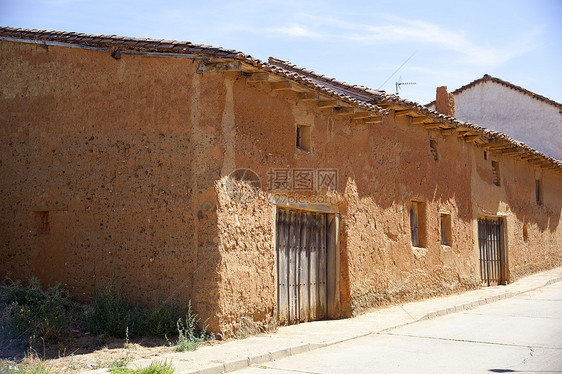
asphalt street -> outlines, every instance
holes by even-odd
[[[246,374],[291,373],[562,373],[562,281],[515,297],[465,311],[388,330],[264,364],[251,367],[237,372]]]

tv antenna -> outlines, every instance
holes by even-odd
[[[397,81],[395,84],[396,88],[396,95],[400,94],[399,93],[399,90],[400,86],[405,85],[413,85],[417,84],[414,82],[401,82]]]

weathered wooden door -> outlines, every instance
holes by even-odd
[[[327,275],[327,214],[293,209],[279,208],[277,212],[277,242],[278,304],[278,319],[280,324],[289,324],[324,319],[327,315],[327,289],[326,285]]]
[[[488,285],[495,284],[505,284],[507,280],[506,271],[506,261],[504,241],[504,221],[500,218],[482,218],[478,220],[478,232],[480,255],[480,267],[481,279],[483,283]]]

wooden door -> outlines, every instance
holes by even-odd
[[[291,324],[327,318],[327,289],[326,285],[327,277],[327,228],[327,214],[293,209],[279,208],[277,215],[277,244],[278,306],[278,319],[280,324]]]

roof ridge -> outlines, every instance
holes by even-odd
[[[484,73],[483,77],[477,79],[469,83],[458,88],[451,92],[454,96],[459,93],[478,84],[488,81],[494,82],[505,86],[515,90],[519,91],[540,101],[542,101],[552,105],[562,110],[562,104],[554,100],[542,95],[538,94],[523,87],[493,76]],[[426,104],[426,106],[433,105],[435,101]]]
[[[252,57],[236,50],[201,44],[197,44],[187,41],[182,41],[163,39],[157,39],[111,35],[95,34],[90,34],[74,32],[17,28],[6,26],[0,26],[0,36],[28,39],[57,41],[62,43],[97,45],[112,47],[124,46],[125,47],[139,49],[165,49],[171,52],[182,53],[188,52],[217,55],[221,57],[242,57],[248,59],[252,59]]]

